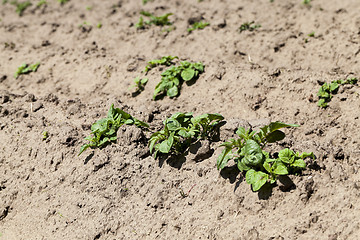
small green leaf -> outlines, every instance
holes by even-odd
[[[160,143],[159,147],[159,151],[163,153],[169,153],[172,146],[174,142],[174,134],[172,133],[169,137],[169,138]]]
[[[232,157],[230,156],[231,152],[231,148],[226,147],[224,150],[223,148],[223,150],[219,156],[217,160],[217,167],[218,171],[219,169],[223,169],[227,164],[228,160]]]
[[[299,159],[295,160],[291,165],[292,167],[305,168],[306,168],[306,163],[303,161],[305,160]]]
[[[274,174],[281,175],[286,175],[288,174],[288,170],[286,166],[285,166],[283,162],[279,161],[275,161],[272,167],[272,171]]]
[[[191,68],[186,68],[185,70],[181,72],[181,76],[184,81],[188,81],[192,79],[193,79],[193,78],[195,74],[195,70]]]
[[[315,157],[313,153],[313,152],[308,153],[304,152],[300,155],[301,160],[302,159],[303,159],[307,157],[310,157],[314,159],[315,161]]]
[[[170,97],[176,97],[178,94],[178,87],[176,86],[175,86],[171,87],[171,88],[167,90],[167,95]]]
[[[282,150],[281,150],[278,155],[279,156],[279,160],[280,160],[285,163],[289,164],[293,163],[295,159],[295,155],[293,151],[287,148]]]
[[[252,190],[254,191],[258,191],[266,183],[269,178],[268,174],[265,173],[260,171],[255,171],[252,169],[246,172],[246,181],[250,184],[252,185]],[[249,178],[249,182],[248,180]]]

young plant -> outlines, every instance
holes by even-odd
[[[200,29],[204,29],[205,27],[210,25],[210,23],[206,22],[205,22],[199,21],[201,22],[196,22],[191,25],[193,26],[187,29],[188,32],[192,32],[193,30]]]
[[[154,92],[153,97],[154,101],[160,95],[166,95],[170,97],[176,97],[179,93],[181,86],[184,81],[187,82],[192,80],[196,80],[200,74],[204,72],[204,66],[201,62],[195,63],[191,63],[186,61],[182,61],[180,66],[173,66],[169,68],[161,74],[162,78],[160,82],[157,85]]]
[[[287,124],[280,122],[273,122],[268,125],[261,128],[258,132],[247,130],[241,127],[237,130],[236,134],[240,137],[237,139],[232,139],[229,141],[222,144],[225,148],[217,159],[217,168],[222,169],[226,166],[229,160],[233,159],[237,165],[238,169],[242,172],[246,172],[245,176],[247,183],[251,184],[253,191],[257,191],[268,182],[271,184],[275,183],[279,175],[287,175],[307,167],[303,159],[307,157],[314,157],[313,153],[295,153],[291,150],[286,148],[280,151],[277,158],[272,158],[270,154],[264,150],[266,144],[275,142],[284,139],[285,133],[279,130],[286,127],[297,127],[300,125],[292,124]]]
[[[40,7],[44,5],[47,5],[47,1],[45,0],[40,0],[37,4],[37,5],[35,6]]]
[[[178,155],[185,152],[192,143],[198,139],[211,139],[214,134],[215,128],[218,123],[224,119],[223,115],[217,114],[205,114],[195,117],[194,117],[192,113],[182,113],[180,112],[173,115],[169,118],[164,121],[164,128],[161,130],[152,134],[150,138],[149,143],[150,153],[154,153],[155,160],[160,154],[167,155]]]
[[[147,78],[141,79],[139,78],[141,77],[137,77],[132,81],[134,81],[134,85],[133,85],[128,89],[131,89],[135,87],[137,89],[135,89],[136,91],[134,92],[140,92],[144,90],[146,83],[147,85],[148,80]]]
[[[145,67],[145,71],[146,73],[156,66],[161,65],[169,66],[173,64],[172,60],[177,59],[179,58],[176,56],[165,56],[160,59],[157,59],[149,61],[147,66]]]
[[[150,20],[146,21],[144,21],[142,16],[140,17],[139,22],[134,26],[139,29],[145,27],[145,25],[151,25],[153,24],[157,26],[161,26],[172,25],[168,18],[169,16],[173,15],[172,13],[168,13],[162,16],[157,17],[150,13],[145,11],[141,11],[140,14],[150,18]]]
[[[19,16],[22,16],[24,11],[27,9],[25,8],[27,8],[33,4],[29,1],[21,2],[17,2],[19,1],[15,0],[10,3],[15,6],[16,6],[16,14],[17,12]]]
[[[305,5],[309,5],[311,2],[311,0],[303,0],[303,4]]]
[[[332,96],[332,94],[336,94],[338,90],[340,85],[349,84],[356,84],[358,80],[357,78],[350,78],[346,80],[335,80],[330,83],[331,84],[325,83],[320,87],[320,88],[317,95],[319,96],[318,105],[319,107],[326,108],[331,100]]]
[[[142,0],[143,5],[147,4],[146,3],[154,1],[155,0]]]
[[[241,25],[239,29],[239,31],[240,33],[247,30],[250,31],[254,31],[256,29],[261,27],[261,25],[259,24],[255,24],[255,22],[253,21],[249,22],[246,22]]]
[[[36,72],[40,64],[39,62],[34,64],[33,65],[23,64],[19,67],[14,75],[15,78],[19,78],[17,77],[22,74],[27,74],[31,72]]]
[[[129,114],[118,108],[114,108],[114,104],[112,104],[109,110],[107,117],[99,120],[92,125],[91,129],[93,136],[89,136],[84,139],[90,141],[89,143],[83,145],[80,149],[79,156],[83,152],[88,148],[102,148],[111,143],[116,141],[117,137],[117,132],[120,127],[124,124],[129,125],[134,125],[138,127],[143,127],[148,128],[149,126],[148,124],[137,119],[133,117]]]
[[[47,131],[43,131],[42,136],[42,140],[44,141],[48,139],[49,135]]]
[[[58,0],[58,2],[62,5],[68,2],[70,0]]]

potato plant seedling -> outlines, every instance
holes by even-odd
[[[37,4],[37,5],[35,6],[40,7],[44,5],[47,5],[47,1],[45,0],[40,0]]]
[[[15,6],[16,6],[16,14],[17,12],[19,16],[22,16],[24,11],[30,6],[33,4],[29,1],[21,2],[19,2],[16,0],[12,1],[9,3],[11,4]],[[7,2],[8,1],[4,2],[3,3],[3,4]]]
[[[217,124],[225,118],[219,114],[205,114],[195,117],[194,117],[192,113],[180,113],[176,113],[169,118],[164,121],[164,128],[161,130],[152,134],[150,138],[149,143],[150,153],[153,153],[155,160],[160,154],[165,155],[178,155],[185,152],[192,143],[199,139],[211,139],[214,133],[215,128]]]
[[[57,1],[61,4],[64,4],[70,1],[68,0],[59,0]]]
[[[135,92],[139,92],[139,93],[143,91],[148,81],[148,79],[146,78],[141,79],[140,77],[136,77],[133,81],[134,82],[134,86],[133,84],[129,89],[135,88]]]
[[[174,59],[178,59],[178,57],[176,56],[164,56],[160,59],[150,60],[145,68],[145,73],[149,72],[151,69],[157,66],[162,65],[169,66],[174,64],[173,61]]]
[[[306,168],[306,165],[303,159],[309,157],[315,158],[314,153],[295,153],[291,150],[286,148],[280,151],[275,159],[274,156],[264,150],[266,144],[275,142],[284,139],[285,133],[279,130],[279,129],[287,127],[298,127],[298,125],[292,124],[287,124],[280,122],[273,122],[268,125],[261,128],[259,132],[247,130],[241,127],[238,129],[236,133],[239,137],[238,139],[232,139],[229,141],[222,144],[221,146],[225,147],[217,160],[217,168],[222,169],[226,166],[229,160],[233,159],[237,165],[238,169],[242,172],[246,172],[246,182],[252,185],[252,191],[257,191],[268,182],[271,184],[275,183],[279,175],[287,175]]]
[[[249,22],[246,22],[241,25],[239,29],[239,31],[240,33],[244,31],[254,31],[256,29],[261,27],[261,25],[259,24],[255,24],[255,22],[253,21]]]
[[[358,80],[357,78],[350,78],[346,80],[337,80],[333,81],[329,84],[330,83],[324,83],[320,88],[317,95],[319,96],[318,105],[320,107],[325,108],[327,107],[329,102],[331,101],[332,95],[336,94],[338,90],[340,85],[349,84],[356,84]]]
[[[145,27],[145,25],[152,25],[161,26],[172,25],[172,24],[169,20],[169,16],[173,15],[172,13],[168,13],[158,17],[150,13],[145,11],[141,11],[140,14],[146,17],[150,18],[150,20],[146,21],[145,22],[142,16],[140,17],[138,23],[134,26],[138,29],[144,29]]]
[[[192,27],[188,28],[187,31],[190,32],[191,32],[197,29],[204,29],[205,27],[210,25],[210,23],[206,22],[199,21],[201,22],[196,22],[192,24]]]
[[[89,143],[83,145],[80,150],[79,155],[83,152],[88,148],[102,148],[111,143],[116,141],[117,137],[117,132],[120,127],[125,124],[128,125],[134,125],[140,127],[148,128],[149,126],[148,124],[137,119],[133,117],[129,114],[122,110],[118,108],[114,108],[114,104],[112,104],[109,110],[107,117],[99,120],[92,125],[91,129],[93,136],[89,136],[84,139],[90,141]]]
[[[18,76],[23,74],[27,74],[31,72],[36,72],[40,64],[39,62],[32,65],[24,64],[23,64],[18,68],[14,75],[15,78],[18,78]]]
[[[166,70],[161,74],[162,77],[160,82],[158,83],[156,87],[153,95],[153,99],[156,100],[159,96],[166,95],[170,97],[175,97],[179,94],[181,86],[184,81],[187,82],[192,80],[196,80],[200,74],[204,72],[204,66],[201,62],[195,63],[191,63],[186,61],[180,62],[180,66],[172,66]]]
[[[142,0],[143,5],[147,4],[146,3],[154,1],[155,0]]]

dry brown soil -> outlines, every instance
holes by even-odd
[[[307,6],[300,0],[203,0],[156,0],[143,5],[141,0],[71,1],[61,6],[56,0],[49,0],[47,6],[36,7],[37,0],[19,17],[12,4],[0,4],[0,240],[41,239],[266,239],[360,239],[360,119],[360,85],[342,86],[326,109],[318,108],[316,95],[321,83],[360,75],[360,0],[314,0]],[[92,123],[105,116],[112,103],[151,125],[151,131],[156,130],[165,118],[176,112],[221,113],[228,121],[220,130],[220,141],[211,143],[210,148],[214,150],[211,156],[195,161],[196,153],[186,154],[184,161],[171,159],[162,163],[149,155],[147,143],[150,132],[143,133],[135,127],[121,127],[117,143],[100,150],[89,150],[77,156]],[[270,145],[269,151],[275,151],[287,147],[299,151],[314,152],[318,159],[302,174],[283,179],[271,188],[265,188],[258,193],[254,192],[232,164],[220,172],[216,168],[216,159],[221,151],[220,144],[234,133],[239,123],[248,125],[254,128],[269,121],[280,121],[299,124],[298,128],[285,129],[287,137],[277,144]],[[182,60],[204,62],[206,70],[192,86],[183,85],[179,97],[152,100],[152,94],[164,67],[155,68],[147,75],[149,81],[141,95],[133,96],[128,89],[135,77],[140,76],[148,60],[176,54]],[[158,25],[141,30],[134,29],[142,9],[160,15],[170,12],[175,13],[169,18],[176,28],[170,32]],[[40,61],[39,71],[14,78],[14,73],[22,63],[34,63]],[[189,21],[195,18],[207,20],[211,26],[188,34]],[[254,31],[237,31],[241,24],[250,20],[262,25]],[[41,134],[46,130],[50,137],[44,141]],[[189,194],[182,198],[180,190]],[[307,36],[315,31],[315,37]],[[102,28],[95,27],[101,22]]]

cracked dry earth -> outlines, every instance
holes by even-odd
[[[57,1],[49,0],[47,5],[37,7],[37,0],[19,16],[10,2],[0,5],[0,240],[43,239],[263,239],[271,240],[290,239],[360,239],[360,130],[360,90],[358,84],[341,86],[325,110],[317,106],[317,91],[322,83],[350,77],[360,77],[360,0],[313,0],[308,6],[300,0],[202,0],[160,0],[150,1],[144,6],[140,0],[77,1],[72,0],[62,5]],[[149,154],[147,143],[150,134],[130,126],[123,126],[118,132],[118,141],[103,149],[88,150],[78,157],[79,150],[90,133],[90,125],[104,116],[112,103],[152,126],[151,131],[157,130],[165,118],[176,112],[221,113],[227,121],[220,129],[220,137],[218,142],[201,142],[181,160],[157,161]],[[285,147],[298,151],[313,152],[318,158],[301,174],[281,179],[272,187],[254,193],[233,164],[219,172],[216,167],[216,160],[222,149],[219,145],[233,136],[238,126],[259,127],[271,121],[300,124],[298,128],[285,129],[286,138],[279,143],[270,145],[269,151],[277,151]],[[128,89],[135,77],[140,76],[148,61],[168,55],[179,56],[180,60],[205,63],[205,71],[192,86],[184,84],[178,97],[152,100],[152,94],[165,67],[153,68],[148,75],[149,81],[142,93],[134,97]],[[160,26],[151,26],[141,30],[134,28],[143,9],[159,16],[169,12],[175,13],[169,18],[175,28],[171,32]],[[22,63],[41,63],[37,71],[14,78],[15,71]],[[210,23],[208,27],[188,33],[189,22],[200,18]],[[253,31],[238,31],[241,24],[252,21],[262,25]],[[45,130],[50,134],[45,141],[41,135]],[[307,36],[314,31],[314,37]],[[96,27],[101,22],[102,28]]]

